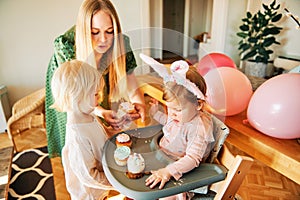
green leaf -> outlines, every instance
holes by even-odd
[[[266,27],[268,24],[269,23],[268,20],[263,19],[262,21],[261,19],[261,27]]]
[[[256,55],[256,51],[251,51],[246,54],[244,55],[246,56],[243,56],[242,60],[249,60],[247,59],[251,58]]]
[[[268,47],[272,45],[275,41],[275,37],[268,37],[270,38],[266,38],[263,43],[264,48],[265,47]]]
[[[263,55],[264,53],[265,55],[266,51],[264,48],[260,48],[258,52],[258,53]]]
[[[255,38],[249,38],[248,41],[250,43],[256,43],[258,40]]]
[[[282,18],[282,14],[281,13],[279,14],[274,17],[273,17],[271,21],[273,22],[277,22],[278,21]]]
[[[266,51],[263,51],[260,53],[261,57],[264,57],[262,58],[268,60],[269,58],[270,57],[268,52]]]
[[[281,43],[277,41],[275,41],[274,44],[280,45]]]
[[[253,28],[255,32],[259,32],[260,29],[259,24],[260,23],[254,23],[253,26]]]
[[[246,14],[247,18],[251,18],[252,16],[252,14],[248,11]]]
[[[239,32],[238,31],[237,36],[244,38],[245,38],[249,35],[248,34],[243,32]]]
[[[256,63],[261,62],[262,62],[266,64],[268,63],[268,59],[262,56],[258,56],[255,58],[255,62],[258,62]]]
[[[262,33],[263,36],[272,35],[276,35],[280,33],[280,30],[283,28],[276,27],[273,27],[269,28],[265,28],[263,31],[263,35]]]
[[[244,45],[245,45],[247,44],[243,43],[239,45],[238,50],[242,50]]]
[[[244,24],[239,27],[242,31],[248,31],[249,30],[249,26]]]
[[[259,63],[257,62],[263,62],[263,58],[259,56],[258,55],[255,59],[255,62]]]
[[[256,45],[252,46],[252,50],[256,52],[262,47],[258,44],[254,44]]]
[[[242,44],[242,48],[244,52],[245,51],[251,48],[251,45],[250,45],[246,43],[245,42],[243,46]]]
[[[280,8],[280,4],[278,4],[277,7],[274,7],[274,10],[278,10]]]
[[[275,4],[276,4],[276,0],[274,0],[270,5],[271,8],[274,8]]]
[[[265,10],[268,10],[269,9],[267,5],[263,4],[262,5]]]
[[[241,45],[240,43],[238,50],[242,51],[240,52],[245,52],[247,50],[252,46],[246,43],[242,43]]]

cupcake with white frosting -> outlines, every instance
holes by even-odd
[[[144,174],[145,165],[145,161],[141,154],[137,153],[133,153],[135,154],[130,155],[127,161],[127,167],[128,171],[126,173],[127,177],[131,179],[136,179],[141,178]]]
[[[123,117],[127,114],[135,113],[136,112],[135,107],[134,105],[129,102],[124,102],[120,103],[120,104],[118,108],[117,115],[118,118],[122,118]]]
[[[126,146],[131,147],[132,143],[132,141],[129,135],[125,133],[121,133],[117,135],[116,139],[116,143],[117,147]]]

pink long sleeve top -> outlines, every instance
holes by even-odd
[[[185,123],[176,122],[167,116],[165,113],[159,111],[153,116],[160,124],[164,125],[163,130],[164,135],[161,140],[159,144],[161,148],[168,156],[172,157],[176,161],[168,165],[167,168],[173,177],[177,180],[185,173],[188,172],[198,166],[199,166],[200,162],[208,156],[213,147],[214,138],[213,133],[213,124],[210,116],[206,113],[201,112],[197,115],[190,121]]]

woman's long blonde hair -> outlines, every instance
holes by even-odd
[[[106,70],[102,70],[103,66],[98,66],[101,64],[96,62],[94,50],[92,46],[91,23],[93,16],[100,10],[108,14],[111,18],[113,24],[114,34],[114,40],[112,46],[102,57],[106,56],[106,63],[100,63],[105,65],[108,69],[109,77],[109,93],[109,101],[118,100],[127,96],[126,65],[126,55],[120,22],[116,11],[112,3],[108,0],[84,0],[79,10],[77,19],[75,36],[76,40],[75,42],[76,46],[76,59],[86,62],[97,69],[102,73]],[[103,96],[102,92],[104,87],[104,81],[102,78],[100,90],[100,100],[102,100]]]

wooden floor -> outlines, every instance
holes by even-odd
[[[266,166],[259,161],[255,161],[251,169],[246,176],[237,194],[237,199],[250,200],[264,200],[268,199],[273,200],[300,200],[300,186],[292,181]],[[69,200],[70,198],[65,186],[64,174],[63,169],[61,163],[61,159],[58,157],[51,159],[53,170],[55,189],[57,200]],[[31,138],[30,140],[23,140],[24,146],[28,147],[32,146],[33,147],[41,146],[47,144],[40,141],[45,142],[45,133],[40,129],[34,129],[31,131],[35,132],[35,139]],[[2,148],[11,145],[11,143],[7,136],[7,132],[0,135],[0,148]],[[233,147],[229,146],[231,150],[234,154],[240,154],[245,155],[244,153]]]

